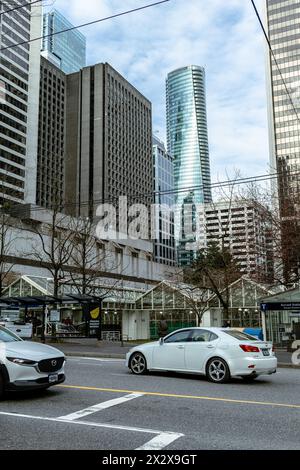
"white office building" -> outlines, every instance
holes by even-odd
[[[39,41],[29,44],[25,42],[39,36],[41,20],[40,12],[41,6],[31,7],[28,2],[21,0],[16,0],[12,2],[0,2],[0,84],[1,88],[0,107],[0,204],[6,201],[21,203],[28,202],[35,202],[35,178],[31,178],[36,172],[37,135],[38,121],[38,96],[40,59],[40,46]]]
[[[252,202],[242,201],[231,202],[229,201],[223,201],[210,204],[197,205],[197,226],[198,230],[197,237],[197,249],[206,249],[210,243],[217,243],[220,247],[224,246],[229,248],[241,271],[241,273],[250,275],[260,282],[272,282],[273,272],[273,254],[270,221],[267,220],[265,211],[262,213],[258,207],[254,206]]]

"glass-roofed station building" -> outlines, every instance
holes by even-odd
[[[139,289],[125,288],[114,286],[102,285],[94,288],[90,296],[81,296],[74,285],[62,285],[59,297],[56,301],[53,297],[53,280],[49,278],[22,275],[7,288],[0,299],[0,323],[8,319],[12,322],[19,319],[29,321],[35,316],[44,327],[46,335],[51,335],[53,322],[57,325],[57,332],[62,336],[82,336],[93,337],[98,336],[93,321],[100,321],[101,339],[148,340],[160,337],[160,324],[163,319],[167,324],[168,334],[178,329],[199,326],[198,318],[201,317],[200,327],[220,327],[228,320],[231,327],[241,329],[247,328],[262,329],[265,339],[273,342],[276,346],[289,347],[295,340],[300,342],[300,292],[298,288],[291,291],[279,292],[243,276],[228,287],[228,310],[226,314],[217,295],[183,283],[163,281],[146,291]],[[39,337],[40,330],[34,332]]]
[[[123,312],[132,309],[137,298],[141,296],[142,290],[102,284],[93,288],[90,295],[81,295],[76,286],[68,284],[61,284],[58,299],[53,298],[53,278],[22,275],[3,291],[3,295],[0,299],[0,322],[7,320],[14,321],[19,320],[30,321],[34,318],[38,320],[40,327],[43,323],[46,335],[52,332],[52,322],[57,325],[57,333],[63,336],[95,336],[95,331],[91,334],[86,328],[87,312],[90,318],[90,310],[98,311],[95,320],[101,318],[102,338],[106,338],[106,333],[114,332],[114,336],[118,339],[121,333],[122,319]],[[70,328],[64,328],[67,323]],[[86,307],[90,307],[88,313]]]

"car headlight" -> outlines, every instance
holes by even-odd
[[[35,361],[30,360],[21,358],[7,357],[8,360],[16,364],[20,365],[33,366],[37,364],[37,362]]]

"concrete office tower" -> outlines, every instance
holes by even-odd
[[[47,59],[60,68],[64,73],[69,74],[78,71],[86,65],[86,37],[77,29],[60,34],[48,37],[50,34],[70,28],[74,27],[61,13],[54,9],[48,13],[44,14],[43,19],[43,36],[45,36],[42,45],[42,55]]]
[[[276,189],[279,197],[279,207],[282,217],[282,248],[284,264],[284,276],[288,282],[294,280],[289,274],[298,270],[300,265],[299,243],[294,240],[299,235],[300,181],[299,177],[300,167],[300,63],[300,0],[265,0],[266,12],[266,24],[271,45],[276,61],[268,49],[267,64],[268,96],[270,143],[270,162],[272,172],[279,172]]]
[[[66,75],[61,70],[41,56],[40,90],[39,103],[38,149],[37,168],[36,175],[37,179],[36,192],[36,201],[37,205],[50,209],[59,210],[63,210],[64,200],[65,131],[66,95]]]
[[[259,282],[270,283],[274,282],[274,261],[272,220],[271,215],[268,217],[266,210],[262,209],[257,205],[250,201],[240,200],[242,201],[222,201],[210,204],[199,204],[197,207],[197,212],[199,231],[197,244],[199,249],[203,249],[207,248],[209,244],[214,243],[222,247],[222,244],[229,249],[232,255],[235,259],[242,273],[247,274],[254,278]]]
[[[173,210],[174,202],[174,170],[173,157],[167,153],[164,143],[153,135],[153,154],[154,176],[155,200],[156,207],[155,218],[155,261],[171,266],[175,266],[175,250],[174,227],[174,214]],[[169,206],[170,211],[166,210]]]
[[[1,49],[0,56],[0,86],[1,90],[0,105],[0,203],[6,200],[16,203],[33,202],[35,191],[35,179],[31,180],[32,190],[26,189],[25,183],[35,170],[37,145],[38,94],[39,70],[39,61],[40,51],[35,42],[30,45],[26,43],[8,49],[4,49],[18,43],[25,42],[34,37],[36,31],[40,31],[40,7],[35,8],[20,0],[12,2],[0,2],[0,45]],[[5,13],[14,6],[22,6],[20,9]],[[33,8],[34,14],[30,15]]]
[[[168,151],[174,158],[175,193],[175,202],[180,210],[188,195],[189,202],[196,203],[211,202],[210,170],[206,106],[205,81],[205,71],[203,67],[192,65],[175,70],[169,73],[166,82],[167,110],[167,129]],[[184,239],[181,221],[175,225],[175,234],[176,242],[181,246],[179,258],[179,264],[190,264],[190,253],[184,256]]]
[[[152,127],[152,118],[151,103],[115,70],[110,65],[106,63],[84,68],[79,72],[67,76],[67,111],[66,118],[67,122],[66,143],[66,198],[67,206],[73,214],[88,216],[95,215],[97,206],[105,201],[117,205],[118,196],[128,196],[128,204],[137,203],[151,203],[153,199]],[[127,213],[122,214],[127,220]]]
[[[299,33],[300,23],[300,0],[266,0],[266,12],[268,33],[270,41],[278,66],[268,49],[268,93],[270,140],[270,161],[272,170],[277,171],[282,165],[286,165],[286,170],[297,171],[300,167],[300,125],[299,121],[300,105],[300,81],[299,76],[300,68],[299,64],[300,54],[300,37]],[[290,97],[287,92],[286,87],[289,89]]]

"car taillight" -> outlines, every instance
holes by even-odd
[[[245,352],[258,352],[260,351],[258,347],[249,345],[242,345],[244,344],[240,345],[242,344],[239,345],[241,349]]]

